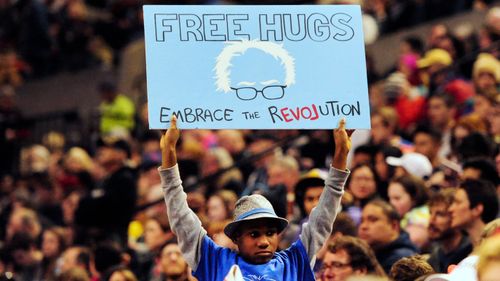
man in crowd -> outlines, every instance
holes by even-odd
[[[358,232],[360,238],[366,241],[373,249],[379,262],[382,266],[386,273],[389,273],[393,264],[401,258],[413,255],[417,253],[417,248],[410,240],[408,233],[400,229],[400,219],[399,215],[392,205],[382,200],[377,199],[370,202],[363,208],[361,221]]]
[[[366,242],[358,238],[350,236],[343,236],[338,238],[329,245],[324,257],[322,267],[323,271],[321,280],[326,281],[345,281],[349,277],[354,275],[358,276],[371,275],[385,277],[386,275],[383,269],[377,260],[373,251]]]
[[[446,273],[449,265],[458,263],[469,255],[472,250],[472,245],[467,235],[463,234],[460,229],[451,227],[451,215],[448,210],[454,199],[455,189],[450,188],[442,190],[431,198],[428,203],[430,214],[430,222],[428,230],[429,238],[434,243],[431,247],[431,253],[428,262],[434,269],[437,273]]]
[[[90,242],[94,241],[112,240],[120,243],[123,247],[127,241],[127,232],[128,224],[131,220],[135,210],[136,194],[136,175],[125,163],[130,156],[130,146],[123,140],[103,140],[98,143],[97,161],[105,172],[105,176],[100,185],[91,191],[92,192],[78,201],[75,216],[75,222],[79,228],[77,240]]]
[[[160,255],[159,259],[161,275],[158,279],[153,279],[156,281],[190,281],[197,280],[191,276],[191,270],[182,255],[179,245],[176,243],[167,243],[163,248]]]
[[[467,180],[461,184],[459,188],[455,193],[454,200],[449,209],[451,213],[451,227],[458,228],[467,232],[471,241],[474,246],[478,245],[480,241],[482,233],[486,224],[496,218],[498,212],[499,204],[495,188],[490,182],[481,180]]]

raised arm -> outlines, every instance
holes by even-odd
[[[186,200],[187,196],[183,190],[178,167],[177,164],[176,145],[180,135],[175,116],[171,119],[170,127],[162,137],[160,143],[162,154],[162,165],[159,170],[161,178],[165,201],[170,224],[173,231],[176,235],[184,258],[194,271],[197,269],[200,258],[203,237],[206,235],[206,231],[202,228],[200,220],[193,211],[189,208]]]
[[[341,196],[343,195],[345,183],[349,174],[347,167],[347,155],[350,149],[351,145],[350,135],[352,134],[352,130],[346,131],[345,126],[346,122],[343,118],[339,123],[339,127],[333,131],[335,142],[335,151],[328,177],[325,182],[325,187],[323,191],[318,204],[310,214],[308,222],[304,224],[300,238],[305,248],[311,263],[311,268],[314,264],[316,254],[331,233],[334,221],[340,207]]]

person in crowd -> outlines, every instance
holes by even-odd
[[[485,180],[490,182],[496,186],[499,184],[499,176],[496,169],[494,162],[488,158],[472,158],[463,163],[462,168],[462,172],[461,176],[463,180],[471,179],[474,180]]]
[[[208,221],[210,222],[206,223],[207,234],[214,242],[216,244],[223,247],[229,248],[235,250],[237,250],[236,246],[230,238],[224,233],[224,228],[232,221],[229,219],[227,220],[218,222],[214,222]]]
[[[402,258],[395,263],[391,268],[389,276],[394,280],[403,281],[413,281],[422,276],[428,275],[434,273],[434,271],[430,264],[428,264],[423,256],[417,255],[406,257]]]
[[[324,187],[324,182],[326,178],[326,172],[319,169],[313,169],[302,176],[295,186],[295,201],[298,206],[301,215],[293,219],[285,230],[280,241],[280,248],[284,249],[289,247],[292,243],[296,241],[301,231],[303,224],[308,221],[309,217],[313,208],[317,206]]]
[[[131,270],[126,267],[122,266],[116,266],[118,267],[111,268],[106,274],[105,278],[103,278],[103,280],[108,281],[138,281],[137,277],[134,274]]]
[[[233,191],[227,190],[220,190],[208,198],[206,206],[207,218],[209,222],[220,222],[228,220],[232,217],[233,207],[237,199],[236,195]]]
[[[401,229],[405,230],[409,235],[411,240],[417,247],[421,248],[427,244],[428,240],[428,235],[427,230],[429,223],[430,216],[428,206],[426,205],[428,198],[428,194],[423,180],[412,176],[403,176],[394,179],[389,183],[388,193],[391,205],[393,205],[402,219],[400,223]]]
[[[420,153],[416,152],[409,152],[404,154],[399,158],[392,156],[387,157],[386,161],[389,166],[395,167],[394,177],[411,176],[424,180],[431,176],[433,169],[432,164],[428,158],[424,155]]]
[[[293,157],[288,155],[284,156],[277,157],[267,165],[267,185],[269,189],[277,189],[283,192],[284,190],[286,193],[286,219],[293,219],[294,215],[296,215],[295,205],[296,199],[295,188],[300,177],[300,169],[298,161]]]
[[[398,117],[397,113],[393,108],[387,107],[383,107],[371,113],[371,119],[372,129],[370,132],[371,136],[370,140],[372,144],[377,145],[398,145],[396,131],[398,124]]]
[[[478,280],[478,261],[480,257],[479,254],[481,251],[483,254],[486,246],[489,249],[494,248],[491,250],[496,251],[496,247],[487,242],[497,238],[500,231],[500,218],[489,222],[485,227],[481,237],[480,245],[474,252],[451,269],[451,273],[447,274],[442,274],[432,275],[425,281],[458,280],[470,280],[474,281]]]
[[[245,137],[243,131],[237,130],[219,130],[216,132],[217,136],[217,142],[219,146],[225,149],[229,152],[234,161],[234,162],[238,162],[245,157],[245,150],[246,144]],[[243,177],[243,183],[247,180],[249,175],[252,171],[251,165],[248,163],[242,163],[239,167]]]
[[[252,157],[249,155],[261,155],[253,163],[253,170],[248,177],[245,188],[240,195],[247,195],[251,194],[263,186],[265,187],[267,182],[267,166],[278,154],[276,149],[272,149],[276,142],[275,137],[268,135],[264,134],[255,136],[252,142],[250,143],[245,151],[248,157]]]
[[[91,262],[91,268],[96,271],[92,275],[101,279],[106,279],[107,274],[115,268],[123,266],[128,266],[130,258],[124,251],[121,245],[114,241],[109,242],[99,242],[93,249],[92,257]]]
[[[62,171],[56,177],[57,183],[60,184],[63,190],[64,194],[69,194],[75,190],[84,194],[90,191],[94,186],[94,180],[93,176],[95,167],[96,166],[92,159],[86,150],[80,147],[71,147],[65,154],[62,159]]]
[[[488,122],[476,114],[469,114],[459,118],[456,123],[454,127],[452,132],[451,143],[452,153],[449,158],[458,160],[457,158],[460,153],[459,148],[465,137],[466,137],[474,133],[488,134]]]
[[[487,89],[481,92],[476,93],[473,99],[473,109],[472,114],[473,114],[481,118],[482,121],[489,123],[489,116],[498,104],[497,98],[500,93],[498,89],[496,88]]]
[[[492,156],[495,152],[495,145],[492,140],[487,136],[483,134],[478,132],[474,132],[463,138],[457,149],[457,157],[460,162],[465,162],[471,159],[476,158],[482,158],[480,157],[488,158]]]
[[[376,149],[377,146],[369,144],[364,144],[356,147],[354,149],[351,160],[350,166],[351,168],[356,167],[362,164],[371,163],[375,161],[373,160]]]
[[[42,263],[43,255],[36,245],[36,241],[28,233],[16,233],[7,245],[7,249],[9,250],[16,279],[23,280],[35,280],[33,281],[43,280],[43,272]]]
[[[144,231],[143,236],[145,249],[143,251],[140,247],[137,252],[137,263],[135,271],[140,280],[148,281],[154,274],[155,259],[159,254],[166,243],[175,237],[170,228],[167,216],[164,214],[159,214],[147,219],[144,225]]]
[[[322,262],[329,245],[335,241],[338,238],[345,236],[349,236],[356,237],[357,235],[357,227],[352,219],[348,214],[344,212],[340,212],[337,216],[333,226],[332,232],[327,240],[317,254],[317,258],[315,266],[315,271],[317,274],[322,265]]]
[[[59,257],[65,250],[69,242],[68,236],[68,232],[64,228],[60,227],[52,227],[45,230],[42,235],[42,240],[41,249],[43,256],[42,264],[44,273],[44,279],[48,281],[55,280],[56,274],[57,261]]]
[[[180,135],[174,115],[171,120],[170,128],[162,138],[161,142],[163,158],[161,171],[166,203],[172,228],[177,233],[181,250],[187,262],[194,271],[194,276],[202,280],[223,279],[228,273],[231,266],[237,265],[243,276],[247,277],[286,280],[314,280],[311,263],[314,259],[316,253],[331,231],[334,219],[340,205],[340,199],[347,174],[347,154],[350,148],[350,141],[349,136],[345,129],[345,120],[341,121],[338,129],[334,130],[335,140],[335,151],[332,163],[332,168],[323,193],[322,199],[311,215],[308,224],[303,228],[301,238],[285,251],[277,252],[279,239],[278,235],[287,225],[288,221],[276,215],[270,203],[262,196],[258,195],[244,196],[236,203],[234,221],[226,226],[225,232],[234,242],[238,247],[238,252],[216,246],[208,237],[199,220],[187,206],[176,163],[175,147]]]
[[[451,227],[459,228],[467,232],[472,243],[475,247],[479,244],[482,232],[486,224],[495,219],[498,213],[499,203],[495,187],[489,182],[481,180],[465,180],[459,187],[455,194],[453,203],[450,205],[449,209],[452,218]]]
[[[76,200],[75,212],[75,222],[78,228],[77,241],[102,241],[108,239],[114,240],[124,245],[127,241],[127,232],[128,224],[131,220],[135,209],[136,199],[136,174],[127,166],[125,162],[130,156],[130,146],[123,140],[102,140],[98,142],[97,161],[104,170],[106,174],[102,182],[86,196]]]
[[[401,72],[395,72],[388,76],[384,84],[384,94],[387,98],[387,105],[395,108],[397,115],[399,130],[409,130],[420,120],[425,116],[425,111],[426,99],[420,88],[411,85],[409,79],[417,81],[418,75],[416,67],[416,56],[412,55],[405,55],[400,60],[400,64]],[[405,140],[401,140],[403,145],[407,145],[408,141]],[[396,145],[398,143],[392,143],[392,145]]]
[[[480,53],[477,59],[474,63],[473,70],[473,81],[475,88],[478,93],[485,93],[491,90],[496,91],[499,83],[500,83],[500,62],[492,54],[486,53]]]
[[[182,255],[181,250],[178,244],[174,242],[170,242],[164,246],[159,257],[160,275],[151,281],[197,281],[191,274],[191,269]]]
[[[379,262],[387,274],[389,273],[392,266],[395,262],[402,258],[416,254],[418,250],[411,241],[408,234],[400,228],[400,219],[399,215],[393,206],[381,199],[377,199],[369,202],[363,209],[361,223],[358,229],[358,233],[359,237],[368,243],[374,251]]]
[[[219,190],[227,189],[231,190],[237,194],[240,194],[243,188],[243,177],[240,170],[235,167],[221,173],[219,171],[233,166],[234,162],[228,151],[221,147],[214,147],[207,150],[201,161],[200,174],[203,179],[204,188],[207,195],[211,195]]]
[[[435,127],[431,127],[426,125],[421,125],[416,128],[413,134],[413,141],[415,145],[415,152],[422,154],[428,158],[432,165],[433,169],[438,169],[441,164],[443,156],[440,155],[441,148],[443,143],[443,136],[439,130]],[[450,150],[451,153],[451,147]]]
[[[385,277],[386,275],[383,269],[377,260],[373,251],[366,242],[358,238],[350,236],[341,236],[327,246],[327,250],[323,259],[321,280],[326,281],[345,281],[351,276],[356,276],[371,275]]]
[[[361,218],[361,212],[364,206],[371,200],[380,196],[377,191],[378,181],[377,175],[373,167],[367,164],[362,164],[351,169],[351,175],[347,182],[347,191],[343,203],[345,210],[351,217],[355,221],[356,225],[359,225]]]
[[[446,188],[433,195],[428,202],[430,213],[430,222],[428,230],[429,239],[432,243],[430,250],[430,255],[427,262],[432,266],[435,272],[440,273],[446,273],[450,264],[457,264],[471,253],[472,249],[472,245],[467,235],[463,233],[460,229],[451,227],[451,223],[452,219],[449,210],[450,206],[454,200],[455,188]]]
[[[450,141],[451,137],[451,131],[455,123],[455,118],[457,114],[457,105],[455,99],[452,95],[445,93],[437,93],[429,98],[427,115],[429,122],[429,126],[427,131],[433,130],[440,133],[440,138],[436,144],[434,144],[433,148],[438,150],[437,154],[432,153],[428,155],[423,151],[419,151],[416,138],[419,131],[424,131],[417,129],[414,133],[414,140],[416,151],[428,156],[433,163],[434,168],[440,163],[435,163],[438,161],[437,156],[442,157],[446,157],[451,151]],[[437,138],[439,135],[432,133],[430,136]]]
[[[123,131],[129,134],[133,129],[135,125],[135,105],[128,97],[118,92],[117,87],[112,81],[104,81],[99,84],[98,88],[102,101],[99,108],[101,113],[100,126],[100,133],[103,135],[107,135],[114,131]]]
[[[35,240],[37,240],[42,232],[42,228],[40,220],[38,215],[34,209],[23,207],[20,207],[13,209],[9,217],[8,222],[6,228],[6,234],[5,241],[8,242],[13,238],[15,234],[22,233],[27,234]]]
[[[78,246],[70,246],[63,252],[58,261],[56,270],[56,274],[63,275],[67,272],[73,269],[77,268],[83,270],[86,274],[86,276],[90,278],[91,274],[91,261],[92,255],[90,250],[88,247]]]
[[[388,200],[387,191],[389,180],[395,176],[396,168],[395,166],[390,165],[386,162],[387,157],[391,157],[400,158],[402,155],[401,149],[393,146],[383,146],[378,148],[375,154],[374,161],[374,167],[379,179],[379,183],[377,189],[382,198]]]

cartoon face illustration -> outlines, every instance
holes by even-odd
[[[285,88],[295,83],[295,66],[294,59],[281,45],[271,42],[254,40],[228,43],[216,59],[215,74],[217,90],[226,93],[234,91],[237,97],[241,100],[247,101],[256,99],[259,95],[263,98],[269,100],[275,100],[283,98],[285,94]],[[258,67],[249,68],[240,66],[253,64],[258,64]],[[283,77],[277,77],[281,72]]]

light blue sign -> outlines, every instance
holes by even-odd
[[[144,10],[149,120],[150,129],[168,129],[171,116],[175,113],[180,128],[232,129],[331,129],[336,127],[340,118],[346,117],[348,128],[370,128],[370,117],[361,14],[360,7],[355,5],[246,6],[175,6],[145,5]]]

